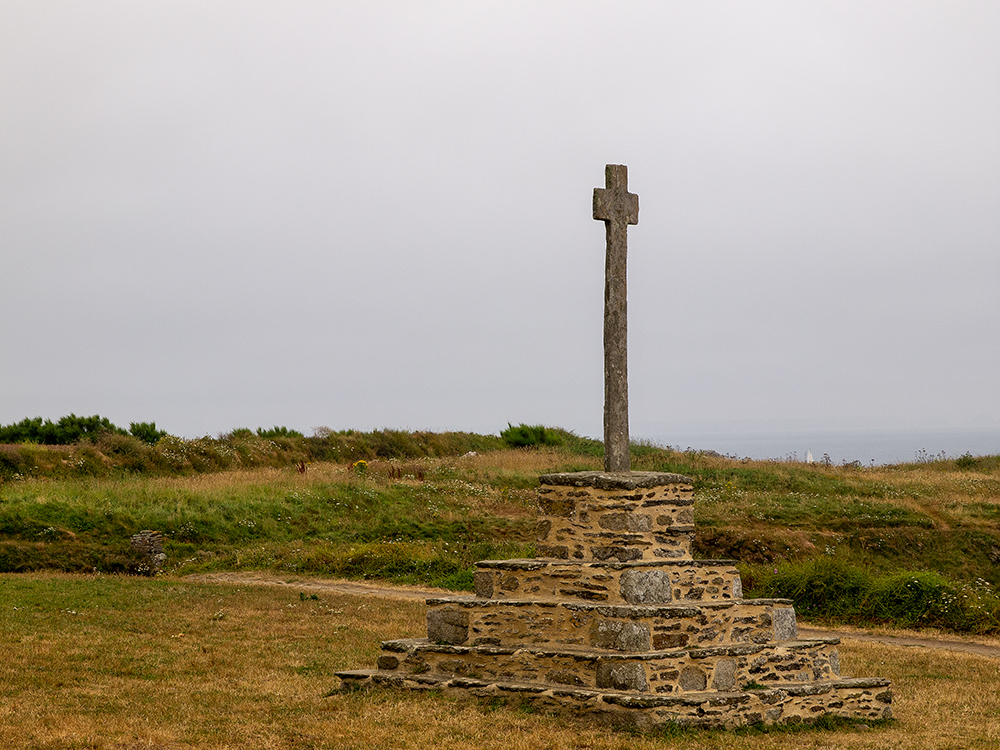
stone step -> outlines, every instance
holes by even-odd
[[[381,671],[463,677],[498,681],[662,693],[676,693],[707,690],[730,691],[752,683],[774,686],[840,678],[840,669],[836,638],[786,641],[773,644],[684,649],[630,654],[598,654],[582,650],[483,646],[455,646],[435,644],[425,639],[407,639],[383,642],[378,667]]]
[[[540,516],[537,548],[539,556],[584,561],[690,559],[694,528],[692,479],[680,475],[651,472],[633,472],[629,475],[598,472],[577,472],[545,475],[540,478],[539,500]]]
[[[361,688],[369,685],[414,690],[440,690],[448,694],[491,699],[505,696],[528,703],[543,711],[564,711],[583,719],[645,731],[668,725],[727,728],[756,724],[793,724],[814,721],[825,714],[860,720],[888,719],[892,717],[892,692],[889,680],[880,678],[845,678],[765,689],[726,692],[696,691],[677,694],[657,694],[544,685],[535,683],[501,682],[474,678],[427,674],[405,674],[397,671],[357,670],[336,673],[345,689]]]
[[[501,561],[491,560],[477,562],[475,576],[476,596],[488,599],[541,599],[588,601],[612,604],[662,604],[684,600],[699,601],[721,601],[742,599],[741,575],[730,560],[695,561],[574,562],[555,560],[517,559]]]
[[[540,558],[587,561],[677,560],[688,560],[692,558],[691,552],[694,536],[694,526],[687,526],[640,533],[603,531],[581,528],[577,524],[559,523],[548,525],[543,520],[540,524],[536,550]]]
[[[752,643],[758,644],[795,639],[797,635],[795,613],[788,599],[763,599],[660,605],[611,605],[576,602],[483,599],[472,596],[428,598],[427,631],[429,641],[454,645],[539,646],[582,648],[603,652],[641,652],[679,648]]]

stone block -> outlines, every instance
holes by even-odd
[[[632,633],[683,633],[689,636],[688,645],[702,646],[755,643],[763,644],[773,641],[774,611],[790,608],[788,600],[743,600],[739,602],[719,602],[636,605],[506,599],[483,600],[472,597],[445,597],[428,600],[428,625],[432,628],[433,640],[455,644],[464,643],[466,638],[498,638],[504,646],[519,642],[529,645],[588,645],[592,647],[618,649],[610,643],[633,643],[621,624],[606,623],[629,622],[639,627],[628,629]],[[621,631],[621,637],[609,635]]]
[[[651,634],[648,626],[633,621],[621,620],[607,620],[602,619],[593,621],[590,632],[590,643],[591,647],[627,652],[648,651],[651,647]]]
[[[651,691],[660,694],[681,694],[700,684],[699,674],[704,675],[715,693],[725,693],[746,682],[760,682],[778,687],[808,687],[806,679],[793,672],[776,670],[776,666],[792,666],[793,670],[802,669],[822,682],[838,678],[828,668],[830,652],[834,652],[835,639],[796,642],[786,646],[740,646],[700,648],[681,648],[664,652],[596,653],[585,650],[479,644],[456,646],[430,643],[425,639],[405,639],[382,643],[383,656],[379,661],[379,669],[414,674],[428,673],[472,676],[488,681],[559,685],[592,688],[598,686],[598,665],[602,663],[625,665],[635,673],[641,668]]]
[[[548,545],[538,544],[536,547],[539,556],[558,559],[569,559],[569,547],[565,545]]]
[[[476,596],[488,599],[493,597],[494,585],[494,576],[491,571],[477,570],[474,574],[474,588]]]
[[[678,684],[681,690],[686,691],[700,691],[704,690],[707,684],[707,679],[705,673],[697,667],[689,666],[681,670]]]
[[[450,608],[443,608],[439,609],[429,609],[427,615],[427,624],[428,640],[435,643],[443,643],[459,645],[464,643],[468,640],[470,619],[469,612],[465,610]]]
[[[569,561],[533,559],[529,560],[479,561],[475,576],[477,596],[484,598],[506,598],[529,597],[533,599],[600,601],[609,603],[652,604],[689,599],[708,601],[727,601],[741,598],[742,590],[738,571],[730,561],[621,561],[615,560],[578,563]],[[513,588],[510,582],[501,587],[501,582],[511,578],[517,579],[518,588]],[[668,590],[662,590],[661,582]]]
[[[164,551],[164,540],[162,532],[151,530],[144,530],[130,537],[130,547],[143,557],[149,573],[154,574],[160,572],[165,564],[167,557]]]
[[[792,607],[774,609],[772,613],[773,625],[773,638],[777,641],[791,640],[797,638],[797,626],[795,612]]]
[[[611,473],[599,471],[585,471],[542,475],[539,479],[541,486],[568,487],[582,488],[587,487],[609,490],[634,490],[638,488],[656,488],[671,487],[675,485],[692,485],[693,479],[679,474],[660,472],[645,472]]]
[[[614,546],[595,546],[591,547],[591,559],[599,561],[616,560],[620,562],[643,559],[642,550],[638,548],[624,545],[616,545]]]
[[[632,663],[625,663],[614,661],[603,661],[598,663],[596,679],[597,687],[605,689],[628,691],[646,692],[648,688],[645,672],[640,664]]]
[[[736,681],[735,677],[737,665],[737,659],[723,659],[716,664],[712,674],[712,689],[723,692],[728,692],[734,690],[736,686]]]
[[[551,516],[568,517],[573,515],[576,504],[574,498],[568,497],[566,495],[553,493],[553,494],[539,496],[539,504],[540,510],[544,515]]]
[[[634,568],[621,573],[620,584],[621,598],[629,604],[658,604],[672,601],[672,583],[669,573],[662,569],[650,569]]]

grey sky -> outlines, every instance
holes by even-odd
[[[552,424],[600,436],[604,225],[591,219],[591,195],[609,162],[628,164],[630,189],[640,195],[640,224],[629,229],[630,402],[633,437],[693,429],[789,426],[835,428],[1000,427],[1000,4],[993,2],[497,2],[46,2],[5,0],[0,18],[0,422],[96,412],[119,423],[152,420],[172,433],[194,437],[246,426],[500,430],[510,421]]]

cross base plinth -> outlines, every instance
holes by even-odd
[[[337,672],[344,688],[378,686],[410,690],[436,690],[476,698],[505,698],[551,711],[567,712],[586,720],[647,731],[670,724],[710,728],[813,722],[826,715],[866,721],[892,718],[892,683],[882,678],[847,678],[841,675],[837,638],[799,639],[793,602],[785,599],[744,599],[739,572],[730,560],[692,560],[690,547],[694,532],[694,498],[691,478],[667,472],[589,472],[542,475],[539,491],[539,558],[478,562],[474,595],[428,598],[427,638],[384,641],[376,669]]]

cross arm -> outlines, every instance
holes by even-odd
[[[638,224],[638,196],[627,191],[627,167],[623,165],[606,165],[606,188],[594,188],[593,201],[593,219],[630,225]]]

